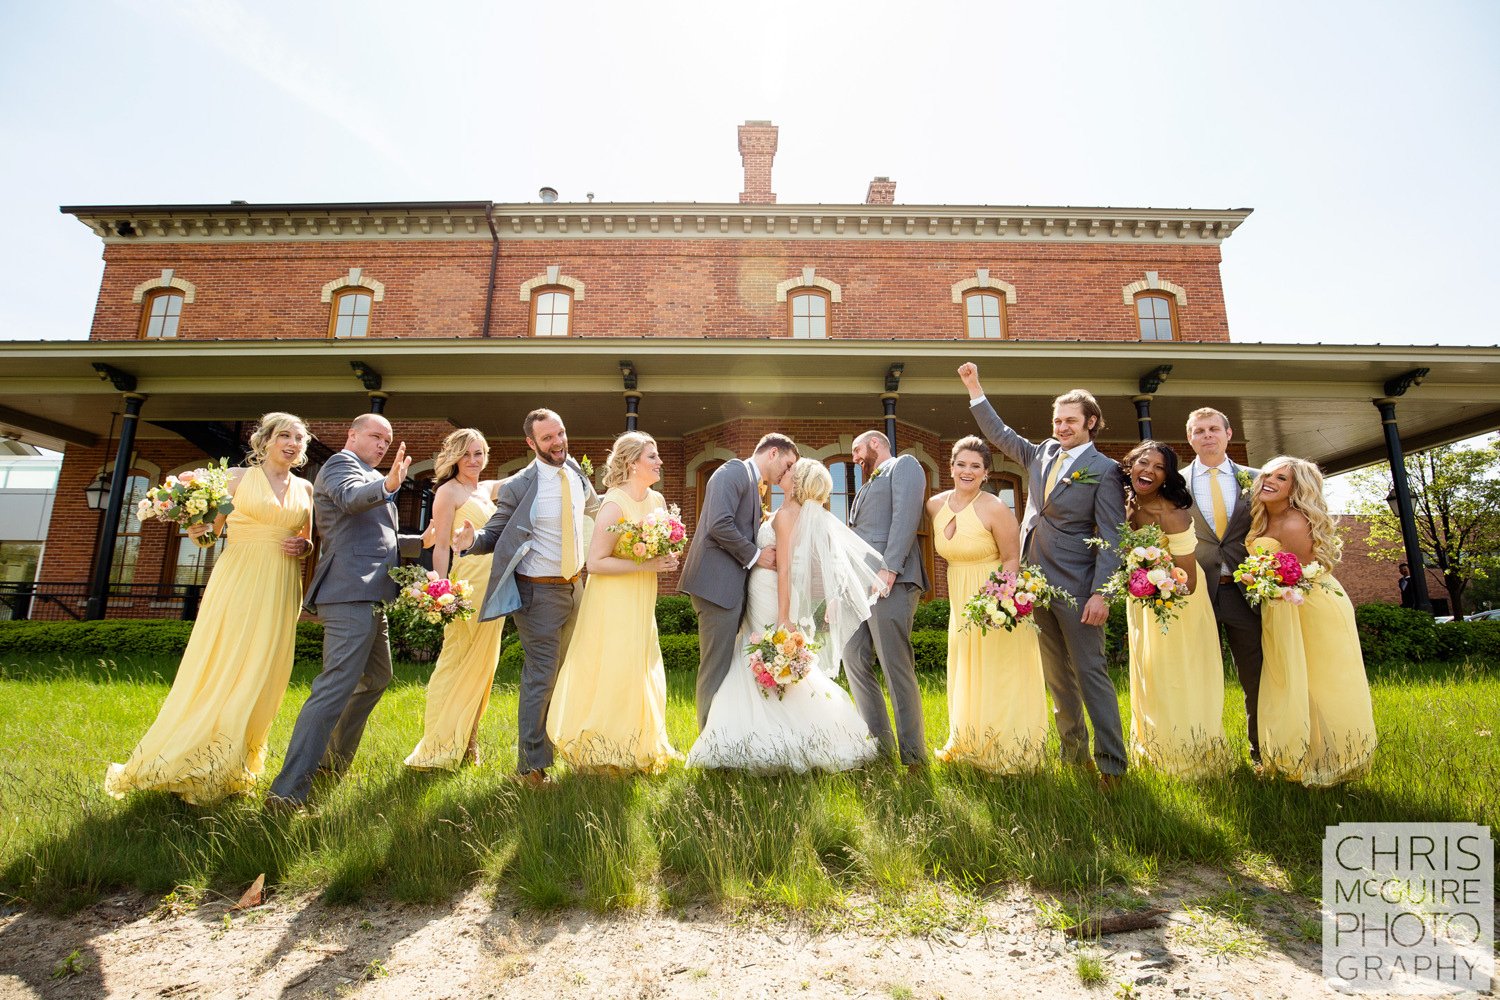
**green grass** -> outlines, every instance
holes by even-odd
[[[199,810],[157,793],[115,802],[101,792],[105,765],[125,758],[162,703],[172,662],[23,660],[7,657],[0,671],[0,896],[64,913],[123,886],[161,897],[167,913],[188,907],[207,890],[236,895],[259,874],[283,889],[317,891],[332,902],[355,902],[370,896],[417,902],[443,901],[476,882],[531,910],[581,906],[600,911],[711,901],[733,912],[767,906],[834,922],[856,913],[912,933],[982,920],[977,902],[995,887],[1023,881],[1059,897],[1089,898],[1147,890],[1173,869],[1199,863],[1281,891],[1317,896],[1323,826],[1344,821],[1469,821],[1500,826],[1500,747],[1491,731],[1500,715],[1500,678],[1443,665],[1374,678],[1373,691],[1381,745],[1369,778],[1324,792],[1257,779],[1244,764],[1225,776],[1189,783],[1137,768],[1117,795],[1103,798],[1079,771],[1054,767],[1027,778],[993,778],[968,768],[939,766],[917,779],[888,764],[837,775],[762,777],[672,769],[662,777],[561,776],[556,786],[538,793],[513,784],[517,677],[502,674],[480,735],[488,763],[450,775],[411,774],[400,763],[420,736],[426,667],[398,664],[397,679],[372,717],[359,758],[341,785],[319,788],[317,816],[267,818],[254,798]],[[695,732],[691,675],[669,674],[669,726],[675,744],[685,751]],[[270,738],[274,752],[284,749],[312,672],[299,666]],[[942,678],[923,677],[929,742],[939,743],[947,728]],[[1241,692],[1231,683],[1226,694],[1226,729],[1243,757]],[[1229,900],[1208,899],[1200,909],[1227,929],[1244,930]],[[1058,925],[1076,917],[1058,905]]]

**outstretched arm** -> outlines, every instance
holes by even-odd
[[[972,363],[964,363],[957,371],[969,394],[971,411],[982,433],[993,445],[1010,459],[1028,469],[1040,447],[1021,436],[1006,424],[988,401],[980,384],[977,366]]]

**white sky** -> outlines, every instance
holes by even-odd
[[[782,202],[860,202],[873,174],[893,176],[899,202],[1257,209],[1224,247],[1223,277],[1232,334],[1237,341],[1500,344],[1495,308],[1500,203],[1492,191],[1500,145],[1500,4],[1331,2],[881,3],[482,3],[64,0],[5,4],[0,14],[0,176],[11,237],[0,244],[0,340],[86,338],[102,267],[98,240],[56,208],[62,204],[485,199],[528,201],[547,183],[568,199],[735,201],[742,182],[734,128],[746,118],[770,118],[782,127],[773,185]]]
[[[895,178],[898,202],[1256,209],[1224,246],[1223,281],[1233,339],[1250,342],[1500,344],[1496,314],[1500,149],[1500,4],[1357,2],[846,3],[830,2],[451,3],[198,0],[60,0],[0,7],[0,184],[9,208],[9,238],[0,243],[0,340],[86,338],[102,268],[100,242],[58,205],[255,201],[530,200],[547,183],[568,199],[736,201],[742,179],[734,129],[746,118],[771,119],[782,128],[772,184],[782,202],[860,202],[873,174]]]

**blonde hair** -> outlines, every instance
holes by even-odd
[[[1252,489],[1250,537],[1261,537],[1267,532],[1268,516],[1260,496],[1260,489],[1269,473],[1284,466],[1290,469],[1292,474],[1289,507],[1303,514],[1308,522],[1314,559],[1331,568],[1340,561],[1343,544],[1337,529],[1337,519],[1328,512],[1323,492],[1323,476],[1317,465],[1307,460],[1290,456],[1278,456],[1265,464]]]
[[[310,432],[302,419],[290,413],[274,411],[263,415],[250,437],[249,442],[250,453],[246,460],[247,465],[258,466],[264,462],[268,450],[282,431],[296,429],[301,431],[303,439],[297,456],[291,464],[291,468],[300,468],[307,463],[307,445],[310,438]]]
[[[1232,430],[1230,420],[1223,412],[1211,407],[1201,407],[1191,412],[1187,418],[1185,428],[1190,433],[1194,423],[1200,420],[1212,417],[1218,418],[1224,430]]]
[[[473,442],[478,441],[483,448],[485,466],[489,461],[489,445],[483,433],[474,428],[462,428],[452,432],[446,436],[438,452],[434,457],[434,481],[440,484],[455,477],[458,462],[466,453]]]
[[[808,458],[801,458],[793,465],[793,484],[792,499],[799,503],[813,503],[821,506],[825,505],[832,492],[832,476],[821,462]]]
[[[618,436],[606,458],[603,482],[606,489],[625,485],[630,480],[630,466],[640,460],[647,448],[656,444],[653,436],[639,431],[627,431]]]

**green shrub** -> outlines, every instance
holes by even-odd
[[[1356,623],[1364,659],[1367,664],[1415,663],[1440,658],[1437,630],[1433,617],[1429,613],[1386,604],[1372,603],[1358,606],[1355,610]]]
[[[913,632],[936,630],[946,632],[948,627],[951,606],[948,599],[939,598],[919,604],[916,610],[913,622]]]
[[[690,598],[682,595],[666,595],[657,597],[655,613],[659,635],[676,635],[697,634],[697,617],[692,607]]]
[[[90,657],[125,656],[180,656],[186,648],[194,623],[173,619],[121,619],[104,621],[66,622],[27,621],[0,622],[0,654],[55,654]],[[314,621],[297,622],[294,655],[297,660],[320,660],[322,653],[322,623]]]
[[[1440,625],[1435,628],[1438,659],[1455,661],[1478,660],[1491,668],[1500,663],[1500,622],[1493,621],[1475,622],[1457,621]]]
[[[941,631],[934,629],[913,630],[912,642],[916,671],[921,672],[930,672],[945,673],[947,666],[947,637],[946,620]]]
[[[660,636],[660,644],[665,668],[669,671],[695,672],[699,664],[698,636],[695,631],[693,634],[664,634]]]

